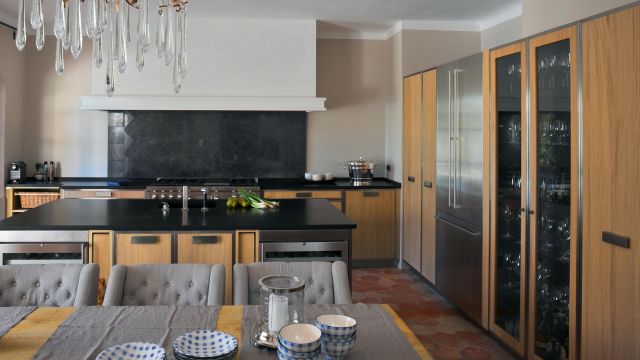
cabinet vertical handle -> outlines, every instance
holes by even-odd
[[[415,182],[415,177],[413,176],[408,176],[407,179],[407,181],[411,182]]]
[[[366,197],[378,197],[380,195],[379,192],[375,191],[365,191],[364,193],[363,191],[363,196]]]
[[[426,188],[432,188],[433,186],[432,182],[427,180],[426,179],[423,183],[423,186]]]
[[[218,242],[219,238],[220,237],[213,235],[209,235],[211,236],[193,236],[192,239],[192,244],[214,244]]]
[[[148,236],[144,235],[146,236],[132,236],[131,239],[131,244],[139,245],[150,244],[155,244],[159,242],[159,237],[157,236]]]
[[[310,198],[312,194],[310,193],[312,192],[298,192],[297,194],[296,192],[296,197],[299,198]]]

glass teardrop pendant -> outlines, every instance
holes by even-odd
[[[179,26],[174,26],[173,36],[174,40],[175,48],[176,53],[174,57],[173,68],[173,83],[174,91],[177,95],[180,92],[182,83],[182,77],[180,73],[180,69],[178,57],[177,52],[180,46],[180,35]]]
[[[42,0],[33,0],[30,20],[32,28],[35,30],[43,26],[43,17],[42,4]]]
[[[83,42],[82,24],[81,5],[81,0],[72,0],[72,21],[70,22],[71,28],[71,53],[74,58],[78,58],[82,50]]]
[[[65,8],[65,31],[63,37],[63,47],[66,51],[70,48],[71,38],[71,30],[70,26],[71,22],[70,15],[70,10],[71,6],[67,5]]]
[[[125,36],[125,40],[126,40],[125,44],[128,44],[130,41],[129,12],[129,8],[128,4],[126,0],[122,0],[119,4],[123,12],[124,21],[123,24],[123,32]]]
[[[127,5],[123,4],[125,0],[119,0],[122,2],[118,4],[117,15],[117,28],[116,30],[117,36],[116,40],[117,62],[118,71],[123,74],[126,69],[127,63],[127,50],[126,27],[126,11]]]
[[[98,0],[98,24],[99,32],[101,33],[107,31],[108,25],[108,6],[106,0]]]
[[[136,66],[139,72],[140,72],[143,70],[144,64],[144,52],[140,43],[139,45],[138,43],[137,47]]]
[[[55,69],[56,73],[60,76],[61,76],[64,70],[64,52],[63,48],[62,39],[57,39],[56,42],[56,52]]]
[[[188,62],[186,46],[187,28],[187,19],[186,8],[180,12],[181,16],[181,20],[180,24],[181,28],[180,31],[181,37],[180,44],[179,59],[180,73],[183,79],[186,78],[188,71]]]
[[[16,36],[15,40],[16,46],[19,51],[23,50],[26,44],[26,30],[25,7],[25,0],[19,0],[19,5],[18,18]]]
[[[44,26],[39,27],[41,28],[36,29],[36,37],[35,41],[36,45],[36,48],[39,52],[44,47],[45,39],[44,30]]]
[[[175,12],[169,5],[166,12],[167,20],[165,37],[164,60],[165,65],[170,65],[172,61],[174,55],[175,47],[175,39],[174,35],[175,31]]]
[[[148,8],[148,0],[138,0],[139,8],[139,13],[137,34],[137,38],[138,44],[140,44],[143,52],[147,52],[150,45],[149,27]]]
[[[88,8],[86,14],[87,14],[86,23],[86,32],[88,37],[92,39],[101,32],[98,25],[98,0],[86,0],[85,3]]]
[[[93,43],[93,55],[94,63],[97,68],[100,68],[102,64],[103,60],[102,43],[102,34],[101,34],[94,36]]]
[[[112,0],[109,5],[109,13],[111,14],[109,17],[108,27],[110,31],[110,38],[109,45],[107,49],[107,53],[106,90],[107,95],[110,97],[113,95],[115,88],[114,68],[114,64],[116,60],[116,55],[117,23],[117,13],[116,9],[115,0]]]
[[[156,43],[156,52],[159,59],[162,59],[164,56],[164,52],[166,33],[166,20],[167,14],[166,8],[159,7],[158,12],[158,21]],[[159,0],[160,7],[163,5],[163,1]]]
[[[107,61],[106,82],[106,93],[110,98],[113,94],[115,89],[114,76],[114,61],[109,54]]]
[[[56,5],[56,10],[53,30],[54,34],[57,39],[63,39],[65,32],[66,25],[64,0],[57,0]]]

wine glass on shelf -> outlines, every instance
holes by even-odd
[[[515,215],[514,211],[510,208],[508,204],[505,204],[505,206],[503,212],[503,219],[505,222],[506,227],[505,232],[502,237],[507,240],[514,238],[512,237],[514,236],[510,234],[510,227]]]

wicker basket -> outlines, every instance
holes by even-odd
[[[20,197],[20,204],[21,208],[26,209],[30,209],[35,208],[46,203],[51,202],[57,200],[60,196],[60,194],[55,192],[20,192],[15,194]]]

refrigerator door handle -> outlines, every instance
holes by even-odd
[[[452,107],[451,84],[451,70],[448,70],[448,120],[449,142],[449,164],[448,185],[448,207],[452,207],[453,204],[452,201],[452,165],[453,160],[452,155],[453,148],[452,121]]]
[[[454,150],[454,162],[453,193],[453,208],[459,208],[458,201],[458,171],[459,143],[460,139],[459,134],[459,97],[458,74],[459,70],[456,66],[453,71],[454,91],[454,140],[453,146]]]
[[[481,232],[476,232],[470,231],[466,229],[443,218],[438,216],[435,216],[436,221],[439,221],[456,228],[472,236],[476,237],[481,235]]]

